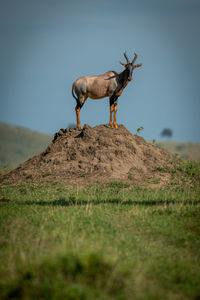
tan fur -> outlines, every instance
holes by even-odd
[[[82,85],[87,87],[87,91],[85,91],[85,95],[86,99],[88,97],[92,99],[100,99],[106,97],[110,97],[112,92],[111,88],[110,90],[111,80],[113,85],[117,87],[117,80],[115,74],[111,71],[109,71],[105,73],[105,74],[93,76],[87,76],[81,77],[75,81],[75,92],[77,87],[81,85]]]

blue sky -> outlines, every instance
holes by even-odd
[[[143,67],[134,71],[133,80],[128,85],[119,99],[117,121],[125,125],[134,134],[139,126],[144,126],[142,136],[147,139],[160,139],[160,134],[163,128],[172,128],[174,140],[200,142],[200,19],[200,0],[139,0],[135,1],[123,0],[80,1],[48,0],[0,0],[0,121],[33,129],[41,132],[52,133],[75,122],[75,101],[71,94],[71,87],[74,80],[81,76],[101,74],[109,70],[122,71],[123,67],[119,64],[119,60],[124,60],[123,54],[126,49],[128,56],[132,59],[135,51],[138,55],[137,63],[143,62]],[[81,111],[81,120],[83,126],[86,122],[92,126],[108,123],[109,117],[109,99],[94,100],[88,99]]]

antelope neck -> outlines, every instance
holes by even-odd
[[[123,87],[127,84],[128,80],[128,74],[129,72],[126,68],[124,71],[119,74],[119,83],[121,86],[122,87]]]

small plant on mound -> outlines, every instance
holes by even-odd
[[[145,129],[143,128],[145,127],[141,126],[138,128],[137,129],[136,135],[139,134],[141,134],[139,133]]]
[[[128,172],[128,179],[130,179],[130,180],[134,179],[134,175],[130,172],[129,174]]]

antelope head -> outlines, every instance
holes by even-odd
[[[134,57],[132,61],[133,62],[130,62],[126,54],[126,51],[124,54],[125,60],[126,58],[127,63],[124,63],[120,61],[120,64],[125,67],[128,73],[128,81],[131,81],[132,79],[132,74],[134,69],[137,68],[141,67],[142,65],[143,64],[139,64],[135,65],[135,62],[138,56],[136,53],[134,53]]]

